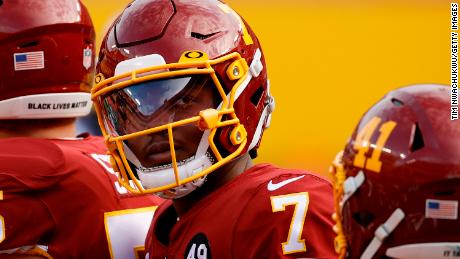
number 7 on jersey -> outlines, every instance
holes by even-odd
[[[302,192],[300,193],[296,193],[285,195],[275,196],[271,196],[271,203],[273,212],[278,212],[285,211],[286,206],[294,205],[295,207],[289,230],[288,235],[287,241],[282,243],[283,254],[289,254],[306,251],[305,239],[301,239],[303,227],[305,220],[308,208],[309,202],[309,197],[308,192]]]

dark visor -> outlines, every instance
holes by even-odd
[[[148,81],[120,89],[100,97],[100,101],[105,115],[107,126],[107,130],[111,133],[120,136],[141,131],[147,129],[178,121],[198,115],[200,111],[210,108],[216,108],[222,98],[218,98],[217,91],[211,78],[209,75],[194,75],[189,77],[170,78],[166,79]]]

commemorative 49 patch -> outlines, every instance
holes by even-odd
[[[35,52],[15,53],[14,56],[14,67],[15,71],[29,70],[42,69],[45,67],[44,62],[44,52],[42,51],[37,51]]]
[[[185,251],[184,255],[184,259],[212,259],[211,252],[211,248],[208,240],[205,234],[201,233],[199,233],[193,237],[188,244]]]

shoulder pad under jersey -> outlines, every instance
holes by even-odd
[[[15,192],[34,191],[48,188],[54,185],[64,178],[70,172],[65,169],[65,158],[61,149],[51,141],[46,139],[22,138],[9,138],[0,140],[0,190],[11,192]]]

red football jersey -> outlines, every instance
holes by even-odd
[[[301,257],[316,258],[336,258],[333,245],[334,234],[331,216],[333,212],[332,186],[329,182],[317,176],[304,171],[283,169],[267,164],[254,166],[225,185],[207,196],[201,200],[179,219],[170,201],[161,205],[156,214],[146,240],[146,246],[149,252],[149,258],[175,258],[194,259],[216,258],[220,259],[233,258],[297,258]]]
[[[148,229],[157,206],[162,200],[154,196],[131,196],[117,181],[117,177],[110,166],[104,143],[102,138],[89,136],[83,139],[65,140],[58,140],[23,138],[0,139],[0,253],[18,253],[39,254],[55,258],[136,258],[143,248]]]

